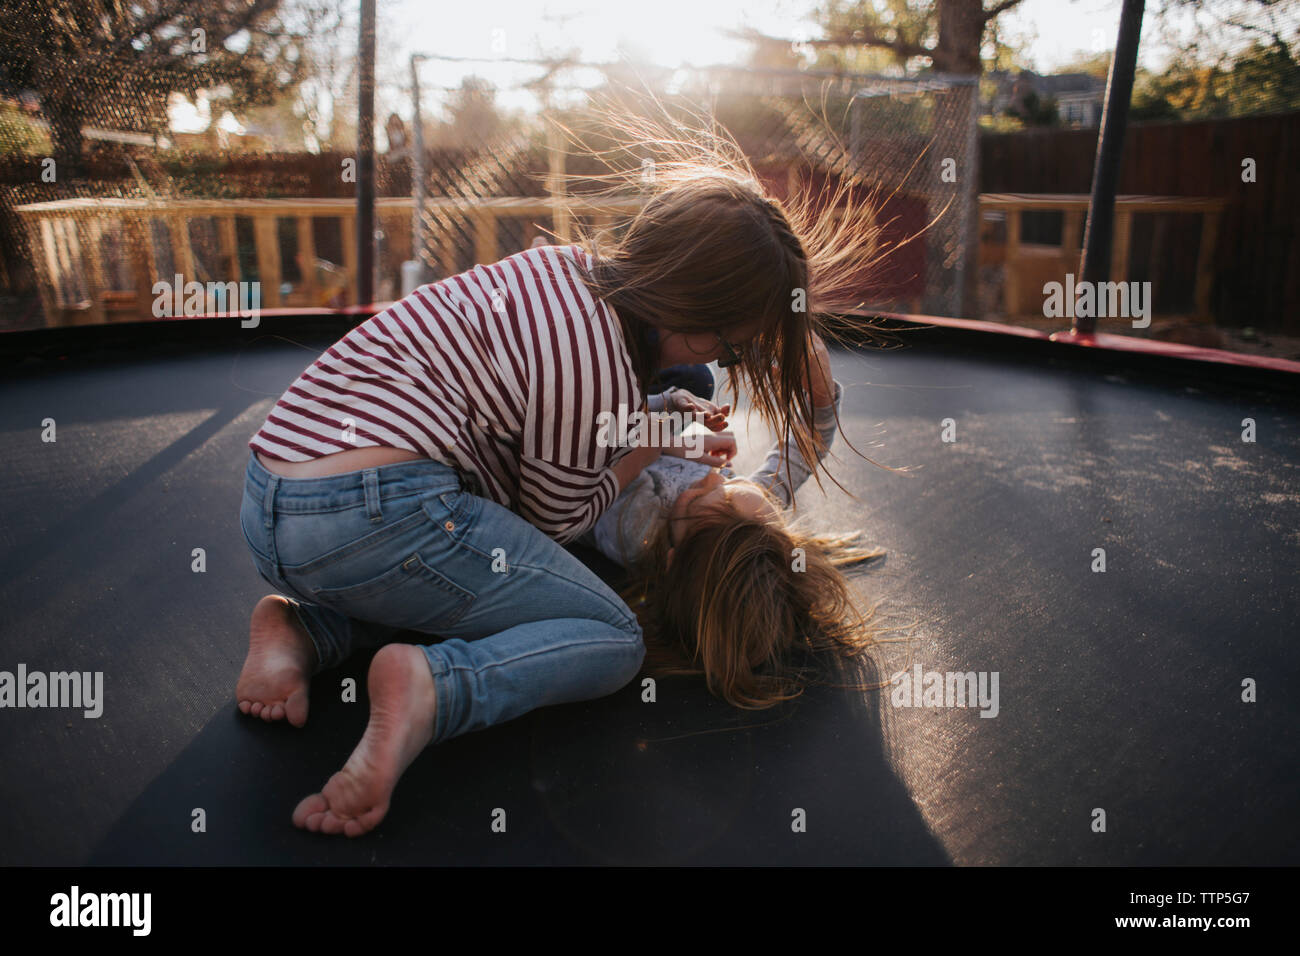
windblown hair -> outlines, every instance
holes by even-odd
[[[709,120],[690,128],[680,117],[660,120],[623,110],[596,111],[605,137],[612,133],[616,145],[602,152],[566,126],[562,129],[582,152],[622,171],[582,179],[613,184],[604,192],[625,194],[629,186],[637,189],[645,202],[631,220],[604,232],[579,225],[579,240],[595,261],[584,277],[594,296],[611,304],[618,315],[633,367],[643,390],[654,379],[654,351],[646,340],[647,327],[690,334],[719,333],[758,323],[759,335],[736,347],[743,361],[728,371],[730,392],[739,396],[741,382],[752,407],[783,444],[792,440],[806,462],[818,462],[818,439],[804,377],[814,331],[833,341],[847,328],[870,328],[869,323],[836,321],[839,314],[862,307],[862,293],[883,252],[877,241],[880,229],[869,192],[842,178],[835,189],[816,192],[800,184],[781,200],[770,197],[737,143]],[[820,488],[823,465],[812,470]],[[569,209],[577,217],[580,204],[575,198]],[[583,198],[598,207],[600,198]]]
[[[878,641],[871,625],[875,605],[864,614],[858,610],[842,568],[882,555],[884,550],[859,547],[856,534],[828,535],[808,533],[779,521],[745,518],[726,505],[701,516],[668,559],[670,522],[665,522],[634,570],[623,596],[641,621],[647,652],[642,671],[648,675],[703,674],[710,692],[740,709],[764,709],[799,696],[810,683],[826,680],[828,663],[851,664]]]

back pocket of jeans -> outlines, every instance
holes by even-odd
[[[310,588],[316,603],[352,618],[392,627],[430,633],[452,626],[468,611],[477,595],[456,584],[429,566],[416,554],[412,554],[396,567],[372,579],[353,586],[337,588]]]

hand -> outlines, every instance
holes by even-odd
[[[696,434],[688,445],[678,445],[662,450],[666,454],[699,462],[712,467],[721,467],[729,464],[737,453],[737,443],[734,434],[728,431],[721,431],[715,434]]]
[[[805,387],[815,408],[826,408],[834,405],[834,387],[830,365],[829,353],[824,341],[816,332],[811,332],[812,348],[805,371]]]
[[[685,389],[676,388],[668,395],[665,411],[674,411],[698,416],[696,420],[700,421],[709,431],[719,432],[726,428],[731,408],[729,403],[719,406],[712,402],[694,395]]]

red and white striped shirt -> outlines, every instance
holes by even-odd
[[[605,302],[594,300],[577,270],[575,255],[591,266],[591,257],[578,246],[534,248],[421,288],[349,332],[329,349],[288,388],[248,446],[272,459],[303,462],[356,447],[387,446],[418,452],[477,479],[480,494],[512,510],[561,543],[589,529],[620,492],[611,465],[629,449],[603,446],[596,441],[598,415],[640,408],[641,396],[616,314]]]

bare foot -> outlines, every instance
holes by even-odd
[[[293,813],[294,825],[318,832],[356,837],[373,829],[387,813],[393,788],[404,771],[432,738],[436,716],[436,695],[433,677],[424,653],[415,645],[391,644],[382,647],[374,657],[367,677],[371,711],[367,729],[342,770],[333,775],[321,791],[302,800]]]
[[[313,642],[297,618],[289,601],[280,595],[268,595],[261,599],[251,615],[249,651],[234,692],[241,712],[259,717],[268,722],[287,718],[293,726],[302,727],[307,719],[310,678],[317,659]]]

